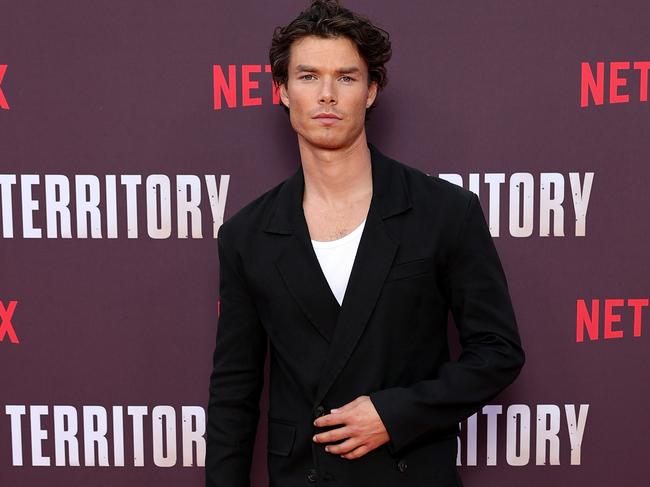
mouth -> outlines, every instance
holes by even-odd
[[[318,121],[322,124],[325,125],[333,125],[341,120],[331,117],[318,117],[314,119]]]
[[[333,125],[341,120],[338,116],[332,113],[322,113],[315,116],[314,120],[321,122],[321,124],[328,126]]]
[[[341,117],[333,113],[321,113],[312,118],[319,119],[330,119],[339,120],[342,118]]]

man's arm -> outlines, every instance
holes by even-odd
[[[458,361],[443,364],[436,379],[421,381],[409,387],[396,387],[374,392],[369,395],[390,436],[388,447],[392,454],[406,447],[422,436],[451,429],[460,421],[475,413],[516,378],[525,360],[504,273],[477,196],[472,194],[463,223],[446,270],[444,291],[452,312],[463,350]]]
[[[243,276],[240,259],[228,236],[223,234],[223,226],[219,228],[218,241],[220,268],[220,309],[215,349],[213,359],[213,370],[210,379],[207,432],[206,467],[206,487],[249,487],[253,450],[259,416],[259,401],[264,379],[264,365],[267,348],[267,336],[259,320],[255,307]]]

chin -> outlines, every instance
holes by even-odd
[[[339,135],[331,134],[324,134],[315,134],[303,135],[301,136],[306,142],[315,147],[332,150],[333,149],[337,149],[343,147],[347,141],[347,140]]]
[[[318,147],[325,149],[332,150],[339,149],[345,146],[347,141],[339,138],[318,138],[311,143]]]

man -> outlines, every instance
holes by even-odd
[[[386,79],[384,65],[391,53],[387,33],[333,1],[318,0],[286,27],[276,30],[270,52],[273,75],[298,140],[302,165],[293,176],[247,205],[221,226],[218,239],[220,263],[220,312],[209,399],[206,468],[207,486],[248,486],[268,340],[270,347],[270,383],[268,435],[269,485],[283,487],[316,484],[342,486],[461,486],[455,466],[458,422],[474,413],[517,377],[524,359],[506,280],[476,195],[388,158],[366,141],[364,121]],[[464,349],[458,361],[450,361],[446,332],[450,309]]]

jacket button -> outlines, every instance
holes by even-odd
[[[401,472],[405,472],[407,468],[407,463],[406,461],[402,459],[403,460],[399,460],[397,464],[397,469]]]
[[[324,415],[325,413],[325,409],[322,405],[318,405],[320,406],[317,406],[314,412],[314,417],[317,418]]]
[[[307,480],[312,483],[317,481],[317,473],[315,469],[309,469],[308,473],[307,474]]]

